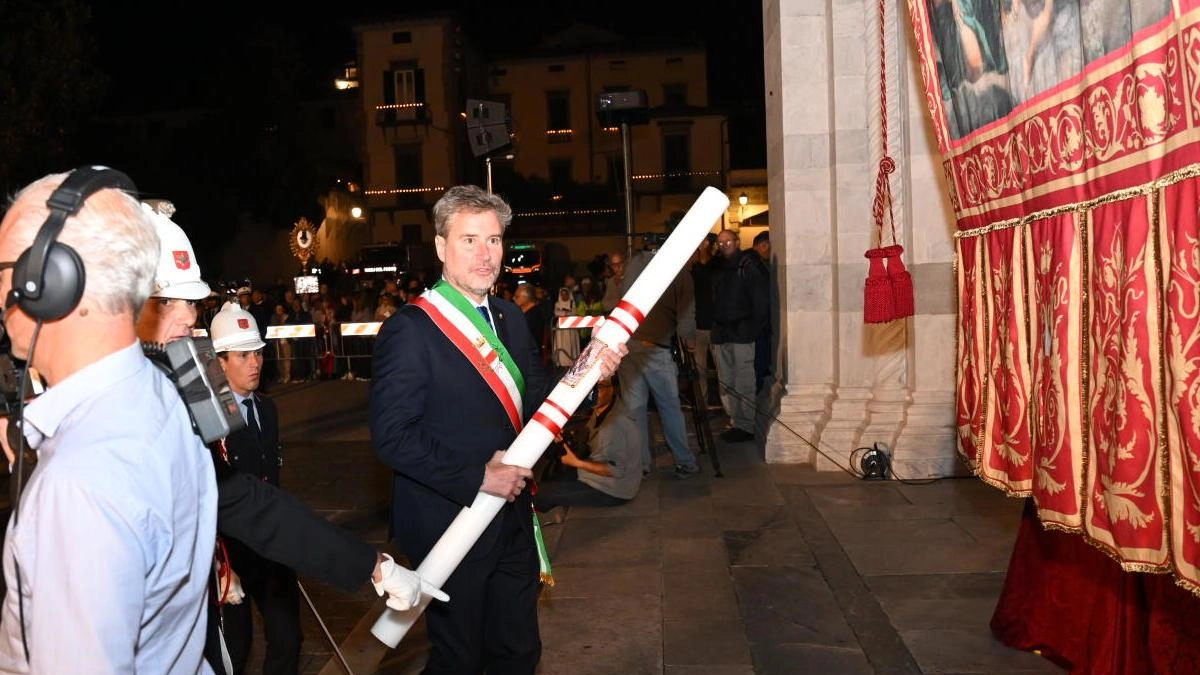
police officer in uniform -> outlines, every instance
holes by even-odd
[[[230,302],[214,317],[210,330],[214,348],[246,424],[224,439],[228,462],[236,469],[278,487],[282,458],[279,445],[278,413],[273,401],[257,393],[262,373],[264,342],[261,337],[255,316]],[[283,565],[263,558],[240,542],[226,537],[221,539],[232,570],[240,580],[241,587],[254,602],[263,618],[266,643],[263,673],[267,675],[292,675],[298,671],[301,634],[299,619],[299,595],[294,571]],[[249,602],[221,605],[224,636],[235,674],[243,672],[249,655],[253,632]]]

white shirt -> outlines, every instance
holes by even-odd
[[[7,589],[0,615],[0,672],[193,674],[211,672],[203,658],[206,627],[206,589],[211,570],[216,524],[216,486],[210,455],[193,431],[188,414],[175,386],[144,357],[136,342],[67,377],[26,407],[24,419],[39,440],[37,464],[21,497],[16,517],[10,520],[3,553],[3,567]],[[25,660],[17,601],[18,576],[18,562],[30,661]]]

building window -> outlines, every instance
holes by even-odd
[[[683,57],[668,57],[665,61],[667,65],[681,65],[683,62]]]
[[[416,73],[415,69],[410,69],[406,70],[399,70],[393,71],[394,83],[394,94],[392,103],[403,104],[409,104],[417,102],[416,93]]]
[[[663,157],[664,191],[669,193],[690,192],[690,135],[686,129],[677,129],[668,130],[664,129],[663,136]]]
[[[387,122],[419,120],[425,118],[424,103],[425,93],[423,69],[410,66],[405,66],[384,72],[383,83],[384,106],[382,106],[383,120]]]
[[[423,184],[422,148],[420,143],[409,143],[393,145],[394,170],[395,174],[395,187],[400,190],[421,188]],[[422,197],[421,192],[401,192],[396,195],[396,205],[401,207],[416,208],[422,205]]]
[[[683,106],[687,105],[687,87],[686,83],[672,83],[663,85],[663,106]]]
[[[614,153],[607,156],[608,177],[608,186],[620,193],[624,191],[624,159],[622,154]]]
[[[631,90],[631,85],[625,84],[615,84],[611,85],[605,85],[603,88],[603,92],[607,93],[618,92],[625,92]]]
[[[571,121],[570,116],[570,101],[569,92],[561,91],[547,92],[547,137],[549,142],[564,142],[570,140]]]
[[[609,60],[609,69],[615,71],[622,71],[626,69],[626,60]]]
[[[550,159],[548,165],[548,170],[549,182],[551,189],[557,193],[560,193],[568,188],[573,182],[572,171],[572,163],[570,159]]]
[[[417,244],[422,242],[422,228],[420,224],[402,224],[401,229],[401,241],[405,244]]]
[[[410,31],[396,31],[392,33],[392,44],[410,44],[412,41],[412,36]]]
[[[497,78],[505,76],[507,73],[507,68],[495,67],[490,70],[490,75]]]
[[[552,64],[548,66],[548,72],[555,73],[565,72],[565,66],[562,64]]]

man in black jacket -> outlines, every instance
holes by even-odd
[[[738,234],[730,230],[722,230],[718,236],[718,256],[714,261],[712,281],[713,303],[713,323],[711,337],[715,349],[722,404],[731,420],[731,427],[721,434],[721,438],[732,443],[754,439],[755,401],[755,340],[767,325],[768,288],[763,266],[754,251],[741,251]]]

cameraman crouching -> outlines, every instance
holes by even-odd
[[[577,506],[614,506],[627,503],[637,495],[642,481],[639,432],[622,407],[618,405],[618,387],[615,378],[597,382],[597,401],[586,425],[588,452],[585,460],[568,443],[558,438],[565,452],[560,459],[564,466],[574,470],[563,477],[539,483],[534,497],[535,509],[545,514],[543,522],[560,522],[561,511],[552,512],[556,507]]]

